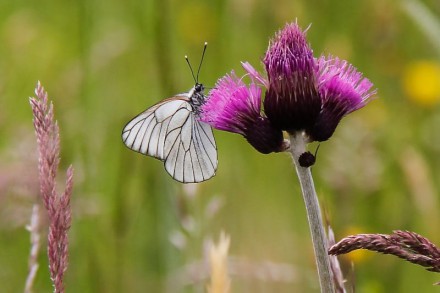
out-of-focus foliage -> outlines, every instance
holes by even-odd
[[[41,1],[0,1],[0,249],[0,282],[3,292],[19,292],[25,285],[30,236],[24,228],[30,217],[33,203],[38,200],[36,148],[28,99],[39,79],[55,103],[55,115],[60,125],[63,169],[72,163],[75,169],[72,227],[70,233],[70,262],[66,277],[67,292],[202,292],[209,280],[204,258],[206,239],[217,238],[222,229],[231,236],[232,292],[316,292],[318,284],[304,207],[292,164],[287,154],[260,155],[238,135],[215,131],[219,154],[219,167],[216,178],[196,186],[184,186],[172,180],[165,172],[161,162],[130,151],[121,142],[121,128],[132,117],[157,101],[192,87],[193,81],[183,56],[188,55],[193,65],[197,66],[204,41],[210,43],[199,79],[207,86],[213,86],[218,78],[234,68],[241,75],[240,61],[248,61],[258,67],[270,37],[287,22],[298,20],[302,28],[311,25],[307,35],[317,57],[321,52],[345,58],[372,80],[378,90],[377,99],[361,110],[344,119],[331,140],[321,144],[313,172],[317,189],[337,239],[352,233],[390,233],[393,229],[412,230],[439,244],[440,144],[440,59],[435,44],[415,17],[401,6],[409,1],[376,0],[346,1],[295,1],[231,0],[63,1],[45,0]],[[342,261],[358,292],[431,292],[439,276],[392,257],[365,252],[365,255],[350,255]],[[40,252],[40,266],[35,287],[37,292],[51,291],[45,250]],[[439,20],[440,4],[437,0],[422,0],[422,4]]]

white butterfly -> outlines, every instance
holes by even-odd
[[[162,101],[154,105],[131,120],[124,128],[122,134],[123,141],[127,147],[140,153],[154,157],[164,162],[166,171],[176,180],[185,183],[192,183],[205,181],[214,176],[218,165],[216,144],[211,127],[207,124],[198,120],[199,108],[205,102],[204,85],[197,83],[198,75],[197,73],[196,85],[187,93],[179,94],[171,98]],[[202,60],[207,44],[205,43]]]

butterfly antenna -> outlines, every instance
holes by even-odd
[[[196,79],[196,83],[198,83],[199,71],[200,73],[201,66],[203,62],[204,57],[207,47],[208,43],[206,42],[205,41],[204,46],[201,59],[198,69]]]
[[[189,67],[193,78],[195,82],[196,84],[197,82],[197,81],[194,74],[192,67],[187,56],[188,55],[185,55],[185,59]]]

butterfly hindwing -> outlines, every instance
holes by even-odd
[[[165,168],[170,175],[175,179],[181,182],[187,183],[194,182],[202,182],[214,176],[217,168],[217,154],[215,142],[211,127],[203,122],[198,121],[192,113],[191,114],[175,137],[173,132],[169,134],[173,139],[168,141],[165,145],[165,149],[169,155],[165,159]],[[191,129],[191,132],[188,132],[184,129]]]
[[[202,122],[197,121],[193,131],[194,152],[196,155],[197,160],[200,166],[201,171],[200,173],[205,177],[209,178],[213,176],[217,168],[217,151],[215,142],[213,134],[211,127],[207,124]]]

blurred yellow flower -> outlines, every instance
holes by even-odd
[[[360,249],[353,251],[344,255],[345,259],[351,262],[355,265],[364,262],[369,258],[372,253],[366,250]],[[347,235],[343,237],[345,237],[349,235],[354,235],[359,234],[366,233],[365,230],[360,227],[355,226],[351,226],[346,229],[344,234],[342,235]]]
[[[404,70],[403,79],[403,87],[410,100],[422,106],[435,106],[440,100],[440,65],[437,61],[419,60],[408,64]]]

